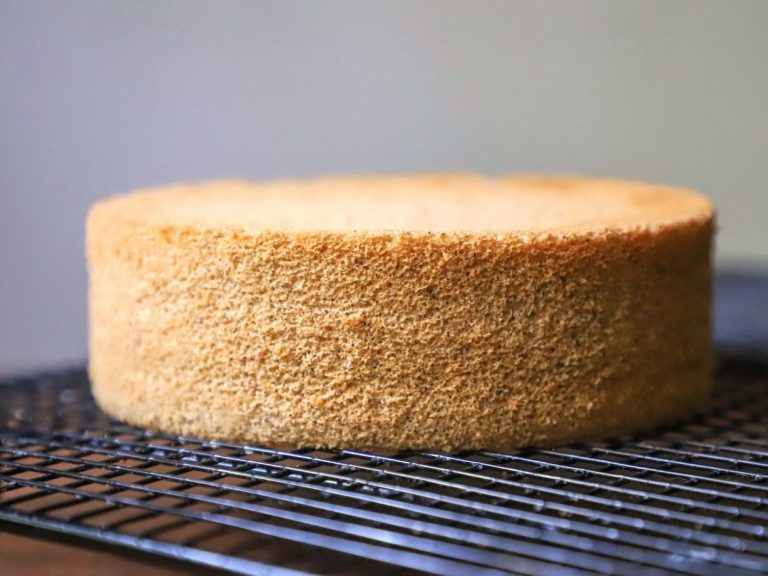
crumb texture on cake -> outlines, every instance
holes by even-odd
[[[90,279],[90,372],[95,398],[108,413],[132,423],[176,433],[240,441],[308,446],[454,449],[477,448],[509,449],[527,445],[548,446],[647,430],[690,414],[708,400],[713,360],[710,337],[711,251],[714,209],[704,197],[686,190],[615,180],[533,177],[486,178],[470,175],[346,177],[261,183],[225,181],[147,189],[105,200],[92,207],[87,221],[87,251]]]

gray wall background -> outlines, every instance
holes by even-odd
[[[0,0],[0,371],[19,370],[81,359],[86,355],[86,279],[83,253],[83,222],[88,205],[104,196],[143,185],[226,176],[261,178],[365,171],[472,170],[488,173],[531,171],[612,175],[692,186],[713,197],[720,209],[719,263],[768,262],[768,7],[767,1],[435,1],[121,1]]]

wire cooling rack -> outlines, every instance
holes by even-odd
[[[425,452],[381,453],[317,450],[291,450],[216,442],[149,432],[112,421],[95,407],[82,369],[15,379],[0,387],[0,530],[13,529],[169,559],[187,566],[201,565],[232,573],[280,576],[298,574],[576,574],[665,574],[732,575],[768,572],[768,357],[763,353],[722,353],[712,411],[693,422],[646,437],[554,450],[444,454]],[[766,306],[755,308],[755,299],[743,298],[744,284],[735,279],[737,297],[719,304],[718,332],[723,340],[743,346],[766,336]],[[741,325],[750,321],[758,338],[745,339],[745,330],[728,333],[729,319]]]
[[[562,449],[510,453],[480,452],[449,454],[422,452],[376,454],[354,451],[282,450],[150,433],[109,420],[93,403],[85,374],[79,370],[17,380],[2,389],[0,447],[0,520],[247,574],[347,574],[421,571],[438,574],[658,574],[675,573],[717,575],[768,571],[768,361],[757,356],[729,355],[721,362],[713,412],[686,426],[670,429],[654,437]]]

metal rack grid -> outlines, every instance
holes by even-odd
[[[84,371],[76,370],[16,380],[0,390],[0,521],[141,551],[243,574],[352,574],[367,573],[504,574],[742,574],[768,571],[768,361],[764,356],[730,354],[721,361],[713,410],[707,416],[652,437],[555,450],[445,454],[422,452],[375,454],[353,451],[304,450],[292,451],[156,434],[109,420],[93,403]]]

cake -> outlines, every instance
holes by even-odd
[[[711,251],[714,211],[708,199],[685,189],[607,179],[519,176],[492,178],[469,175],[412,175],[339,177],[257,183],[222,181],[147,189],[97,202],[87,218],[87,253],[90,278],[90,375],[94,397],[105,412],[130,423],[177,434],[250,443],[311,447],[457,450],[544,447],[641,432],[684,418],[704,406],[709,396],[713,358],[710,333]]]

